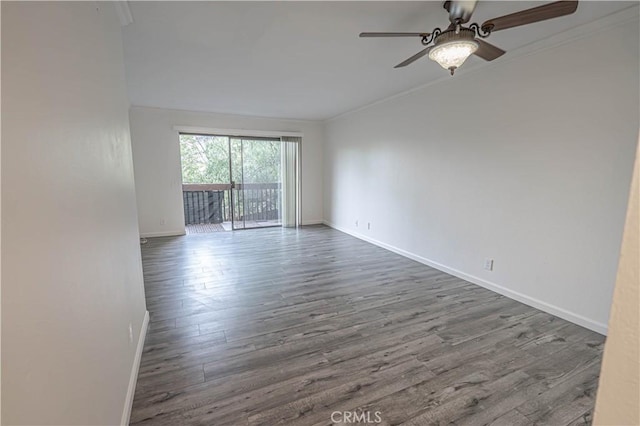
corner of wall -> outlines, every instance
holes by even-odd
[[[121,421],[121,426],[128,426],[130,418],[137,380],[138,373],[140,365],[142,353],[149,323],[149,311],[145,311],[145,313],[141,328],[139,333],[139,337],[131,371],[126,397],[124,402],[124,406]]]

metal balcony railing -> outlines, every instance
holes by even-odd
[[[280,219],[281,183],[266,183],[252,184],[246,183],[233,185],[229,184],[183,184],[183,201],[185,221],[185,225],[229,222],[232,218],[236,221],[271,221]]]

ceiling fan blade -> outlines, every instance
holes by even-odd
[[[469,21],[475,9],[478,0],[455,0],[449,1],[449,0],[444,3],[443,7],[449,12],[449,18],[450,22],[455,23],[458,19],[461,23],[465,23]]]
[[[428,54],[431,49],[434,46],[431,46],[426,48],[414,55],[402,62],[395,66],[394,68],[399,68],[404,67],[410,64]]]
[[[363,38],[366,37],[426,37],[430,35],[430,33],[419,33],[397,32],[363,32],[358,35]]]
[[[507,15],[489,20],[483,23],[481,27],[482,29],[490,27],[492,32],[529,24],[571,14],[575,12],[578,5],[578,0],[572,1],[559,1]]]
[[[480,39],[474,39],[479,45],[478,49],[473,53],[477,56],[487,61],[491,61],[501,56],[506,52],[499,48]]]

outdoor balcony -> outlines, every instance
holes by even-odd
[[[244,229],[275,226],[281,226],[281,207],[282,191],[280,183],[256,183],[234,184],[183,184],[183,202],[186,234],[230,231],[234,229]]]

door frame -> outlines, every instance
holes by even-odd
[[[176,141],[180,147],[180,134],[192,135],[227,137],[230,144],[231,138],[248,139],[252,139],[257,140],[261,138],[268,140],[281,140],[282,137],[297,137],[304,140],[304,133],[296,131],[278,131],[256,130],[215,128],[207,127],[174,125],[172,130],[176,131]],[[302,226],[302,189],[303,179],[302,175],[303,165],[303,143],[298,142],[297,181],[296,208],[297,226]],[[232,221],[232,230],[254,229],[256,228],[242,228],[234,229],[233,224],[233,211],[231,211]],[[230,200],[231,208],[234,208],[231,199],[233,192],[233,188],[230,189]],[[230,172],[230,183],[233,187],[232,180],[232,176]],[[229,161],[231,161],[231,153],[229,149]],[[184,183],[181,181],[181,188]],[[182,160],[180,157],[180,165]],[[180,156],[180,150],[178,152]]]
[[[233,129],[217,127],[194,126],[174,125],[173,129],[176,133],[176,139],[179,148],[180,144],[180,134],[189,134],[211,136],[241,137],[253,137],[280,138],[286,136],[297,137],[304,141],[304,132],[290,131],[239,129]],[[298,226],[302,226],[302,198],[303,200],[302,187],[303,182],[302,173],[304,168],[302,155],[303,149],[303,144],[301,141],[298,145],[298,165],[297,170],[298,192],[296,195],[296,205]]]

